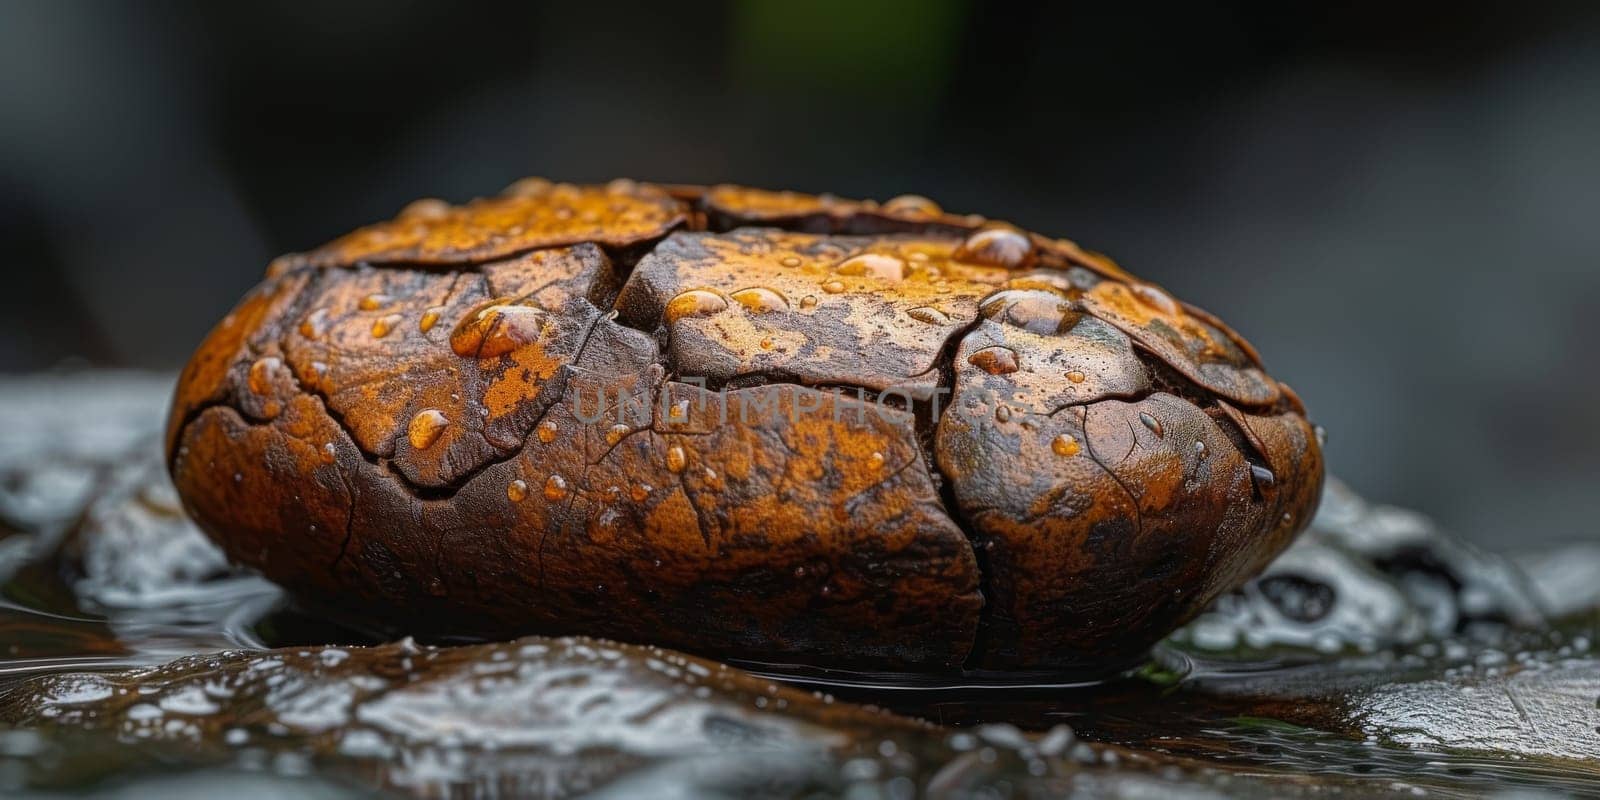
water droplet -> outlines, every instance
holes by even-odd
[[[954,256],[957,260],[990,266],[1006,268],[1019,268],[1025,266],[1033,256],[1033,245],[1029,238],[1020,231],[1009,226],[995,225],[972,233],[955,251]]]
[[[543,489],[543,496],[548,501],[554,502],[559,501],[566,497],[568,493],[568,485],[565,479],[559,474],[551,474],[545,483]]]
[[[967,360],[971,364],[992,375],[1001,375],[1015,373],[1020,367],[1018,355],[1014,350],[1001,346],[991,346],[982,349],[970,355]]]
[[[299,331],[302,336],[308,339],[319,339],[326,333],[329,313],[327,309],[316,309],[308,314],[300,324]]]
[[[375,320],[371,328],[372,335],[376,338],[383,338],[397,325],[401,322],[402,318],[400,314],[390,314]]]
[[[922,218],[939,216],[942,212],[942,208],[932,200],[924,196],[913,194],[903,194],[889,200],[883,204],[882,210],[886,212],[897,216]]]
[[[1275,475],[1272,470],[1264,466],[1252,464],[1250,468],[1252,478],[1258,487],[1264,489],[1268,489],[1273,487],[1275,483]]]
[[[875,451],[868,457],[868,465],[869,469],[876,470],[881,469],[885,463],[885,456],[880,452]]]
[[[642,502],[653,492],[653,488],[649,484],[637,484],[630,488],[630,497],[636,502]]]
[[[614,446],[630,433],[631,429],[625,424],[618,423],[609,427],[606,434],[606,441],[609,446]]]
[[[788,311],[789,307],[788,301],[782,294],[772,289],[764,287],[751,287],[734,292],[730,297],[738,302],[749,312],[755,314],[761,314]]]
[[[1203,440],[1197,440],[1194,444],[1194,450],[1202,458],[1207,455],[1207,446]]]
[[[373,311],[383,307],[391,302],[390,296],[382,293],[373,293],[367,295],[360,300],[358,304],[359,308],[364,311]]]
[[[831,294],[843,293],[846,289],[845,283],[836,279],[825,281],[821,286],[824,292]]]
[[[558,428],[555,422],[546,419],[537,426],[537,436],[540,441],[547,444],[553,441],[556,437],[558,433]]]
[[[446,202],[437,198],[421,198],[410,203],[401,209],[397,216],[399,220],[412,221],[424,221],[440,219],[450,214],[451,206]]]
[[[687,464],[687,456],[683,448],[679,446],[673,446],[668,449],[666,455],[666,465],[669,470],[674,473],[681,473],[685,468]]]
[[[432,329],[439,320],[442,309],[441,307],[431,307],[425,311],[419,320],[419,328],[421,332],[426,333]]]
[[[1064,297],[1074,297],[1081,294],[1082,289],[1075,284],[1070,274],[1055,270],[1037,269],[1019,275],[1007,281],[1004,287],[1009,288],[1048,290]]]
[[[1032,289],[1007,289],[995,293],[985,300],[979,310],[986,317],[1036,334],[1051,335],[1066,332],[1076,326],[1081,317],[1068,300],[1052,292]]]
[[[948,324],[951,320],[950,316],[944,312],[936,308],[928,306],[919,306],[907,311],[908,316],[921,322],[937,325]]]
[[[502,195],[517,197],[527,197],[540,195],[549,192],[552,187],[552,183],[546,179],[538,177],[526,177],[516,181],[502,190]]]
[[[1148,413],[1140,411],[1139,416],[1141,423],[1158,437],[1164,437],[1164,429],[1160,421]]]
[[[542,325],[542,313],[534,307],[512,304],[505,300],[495,300],[482,305],[465,316],[451,333],[450,341],[453,352],[464,358],[493,358],[501,356],[538,339]]]
[[[247,382],[250,390],[255,394],[262,395],[268,394],[271,390],[272,373],[281,366],[281,360],[275,357],[266,357],[254,362],[249,370]]]
[[[528,488],[526,482],[520,479],[515,479],[508,484],[506,492],[509,500],[513,502],[520,502],[526,498]]]
[[[412,447],[417,450],[423,450],[429,448],[440,436],[449,423],[448,418],[440,411],[436,409],[426,409],[413,417],[408,426],[408,438]]]
[[[813,295],[805,295],[800,301],[800,307],[803,309],[810,309],[815,307],[818,303],[818,299]]]
[[[322,462],[330,464],[336,460],[337,452],[336,446],[332,442],[328,442],[323,445],[319,452],[319,457]]]
[[[782,266],[792,268],[798,267],[803,263],[801,259],[795,256],[786,256],[781,258],[779,262]]]
[[[1066,457],[1072,456],[1078,454],[1081,448],[1077,440],[1071,436],[1066,434],[1062,434],[1057,436],[1052,440],[1051,447],[1054,453],[1059,456]]]
[[[682,423],[688,420],[690,403],[686,400],[680,400],[674,402],[671,406],[668,413],[668,421],[674,423]]]
[[[728,301],[720,294],[708,289],[692,289],[679,294],[670,300],[665,308],[664,321],[668,326],[683,318],[711,316],[728,308]]]
[[[1172,316],[1182,316],[1181,309],[1173,298],[1157,287],[1147,284],[1134,284],[1129,287],[1131,293],[1145,305],[1165,315]]]
[[[892,255],[868,252],[854,256],[840,263],[836,269],[840,275],[872,277],[881,280],[895,282],[904,280],[907,268],[904,260]]]
[[[1004,423],[1009,422],[1012,416],[1011,410],[1009,406],[1002,404],[997,406],[994,413],[994,417],[997,422]]]
[[[1072,383],[1076,384],[1083,383],[1086,378],[1085,374],[1083,372],[1076,370],[1071,370],[1066,373],[1066,378]]]

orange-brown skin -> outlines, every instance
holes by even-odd
[[[173,478],[191,514],[231,555],[306,597],[397,628],[456,637],[572,632],[667,645],[716,656],[877,669],[1093,669],[1122,664],[1266,564],[1308,521],[1322,488],[1321,448],[1296,396],[1264,373],[1253,348],[1215,319],[1074,245],[971,216],[949,215],[924,198],[906,196],[882,204],[732,187],[659,187],[627,181],[584,187],[526,179],[501,196],[455,208],[430,200],[311,252],[285,256],[200,347],[180,381],[167,435]]]

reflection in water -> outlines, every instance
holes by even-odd
[[[1470,797],[1504,785],[1578,794],[1600,794],[1600,662],[1591,651],[1597,623],[1592,585],[1600,560],[1592,550],[1525,560],[1536,569],[1531,585],[1503,561],[1468,549],[1407,512],[1371,507],[1335,485],[1311,532],[1264,575],[1177,634],[1144,667],[1095,683],[1060,675],[970,675],[936,679],[746,665],[740,669],[668,651],[577,638],[433,648],[405,641],[378,646],[320,616],[297,612],[270,584],[232,570],[181,513],[156,453],[166,382],[131,376],[92,376],[0,383],[0,454],[0,643],[0,791],[72,789],[138,796],[182,792],[453,795],[784,796],[1296,796],[1325,795]]]

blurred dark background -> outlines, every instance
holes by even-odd
[[[883,199],[906,191],[1083,242],[1224,317],[1259,346],[1273,371],[1294,385],[1329,432],[1332,470],[1371,498],[1418,508],[1477,541],[1499,549],[1593,537],[1600,500],[1600,426],[1594,425],[1600,313],[1600,4],[1352,2],[1318,9],[1306,4],[988,3],[953,0],[492,5],[377,0],[339,4],[0,2],[0,320],[0,373],[82,364],[172,370],[278,252],[309,247],[426,195],[465,200],[530,174],[569,180],[731,181]]]

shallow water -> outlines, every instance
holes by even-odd
[[[292,605],[272,584],[235,572],[184,518],[159,463],[158,438],[169,386],[165,378],[101,373],[0,383],[0,793],[257,795],[570,796],[593,793],[623,796],[1409,796],[1474,797],[1513,790],[1560,796],[1600,795],[1599,551],[1518,554],[1519,567],[1468,548],[1407,511],[1371,507],[1335,484],[1311,532],[1266,573],[1167,641],[1143,666],[1101,681],[1058,675],[968,675],[935,679],[709,662],[669,651],[579,639],[528,638],[511,643],[433,648],[406,640],[385,645]]]

